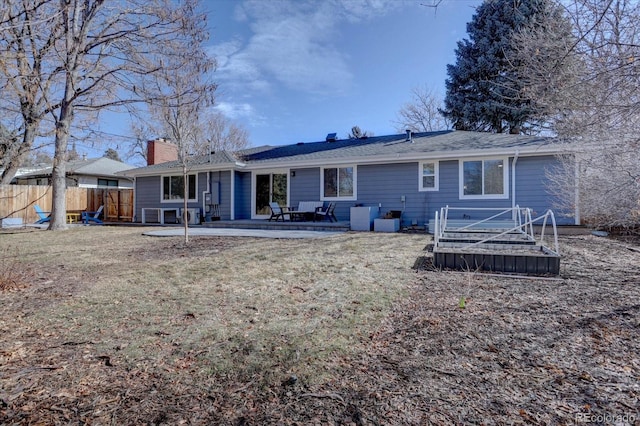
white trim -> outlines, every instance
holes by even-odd
[[[418,163],[419,167],[418,170],[419,188],[419,192],[434,191],[439,191],[439,161],[435,160],[428,160],[426,161],[421,161]],[[423,169],[423,165],[426,163],[434,163],[434,187],[426,187],[428,188],[423,187],[423,176],[424,178]]]
[[[478,157],[474,158],[458,159],[459,171],[459,200],[470,200],[509,199],[509,157]],[[483,180],[483,192],[484,190],[484,161],[502,160],[503,164],[503,194],[464,195],[464,162],[481,161],[482,165],[483,172],[482,176]]]
[[[182,177],[184,176],[181,172],[176,174],[166,174],[160,175],[160,203],[171,203],[184,202],[184,198],[180,199],[175,198],[169,199],[164,200],[164,177]],[[187,202],[198,202],[198,177],[199,173],[188,173],[187,178],[192,175],[195,176],[195,193],[196,199],[187,199]]]
[[[342,164],[341,165],[331,166],[320,166],[320,201],[353,201],[357,200],[357,164]],[[324,169],[339,169],[342,168],[353,168],[353,194],[350,196],[346,196],[328,197],[324,196]]]
[[[258,174],[263,175],[270,174],[268,175],[279,174],[286,174],[287,178],[286,201],[287,205],[289,205],[290,197],[290,169],[280,168],[274,168],[276,169],[255,170],[251,171],[251,208],[250,215],[251,219],[268,219],[270,215],[256,215],[256,177]]]

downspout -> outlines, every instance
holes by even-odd
[[[137,202],[137,196],[136,198],[137,190],[137,177],[134,176],[133,181],[133,194],[134,198],[133,203],[132,222],[136,222],[137,218],[136,216]]]
[[[515,210],[516,205],[516,166],[519,156],[519,150],[516,150],[514,156],[512,164],[512,184],[511,182],[512,190],[512,219],[515,220],[517,219],[517,214]]]

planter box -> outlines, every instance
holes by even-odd
[[[398,232],[400,228],[400,219],[374,219],[374,232]]]
[[[378,215],[379,211],[378,207],[351,207],[350,212],[350,226],[351,230],[358,231],[371,231],[374,220]]]

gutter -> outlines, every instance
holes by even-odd
[[[357,156],[316,159],[304,159],[288,161],[270,162],[254,162],[247,164],[247,170],[258,170],[278,168],[287,168],[318,167],[331,165],[352,164],[363,165],[422,161],[433,160],[443,161],[452,160],[457,160],[461,158],[484,158],[496,156],[510,156],[514,154],[513,148],[509,149],[488,150],[480,151],[444,151],[425,153],[406,153],[390,154],[371,156]],[[525,151],[518,150],[518,156],[533,155],[556,155],[561,151],[557,149],[533,150],[528,149]]]

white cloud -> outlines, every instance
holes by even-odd
[[[234,86],[241,86],[253,91],[265,92],[273,89],[271,84],[274,80],[291,90],[307,93],[333,95],[346,91],[352,83],[353,76],[348,66],[348,56],[340,50],[341,25],[368,19],[381,14],[401,3],[391,0],[278,1],[248,0],[236,7],[235,16],[237,21],[249,24],[252,34],[246,43],[239,39],[214,46],[211,51],[218,61],[218,76]]]
[[[213,109],[218,112],[219,112],[227,118],[234,121],[241,121],[249,124],[253,126],[265,124],[265,117],[259,114],[251,104],[247,103],[234,103],[221,101],[223,102],[217,102]]]
[[[215,109],[220,112],[228,118],[233,119],[246,118],[251,117],[254,113],[254,109],[250,104],[246,103],[240,103],[218,102],[214,108]]]

